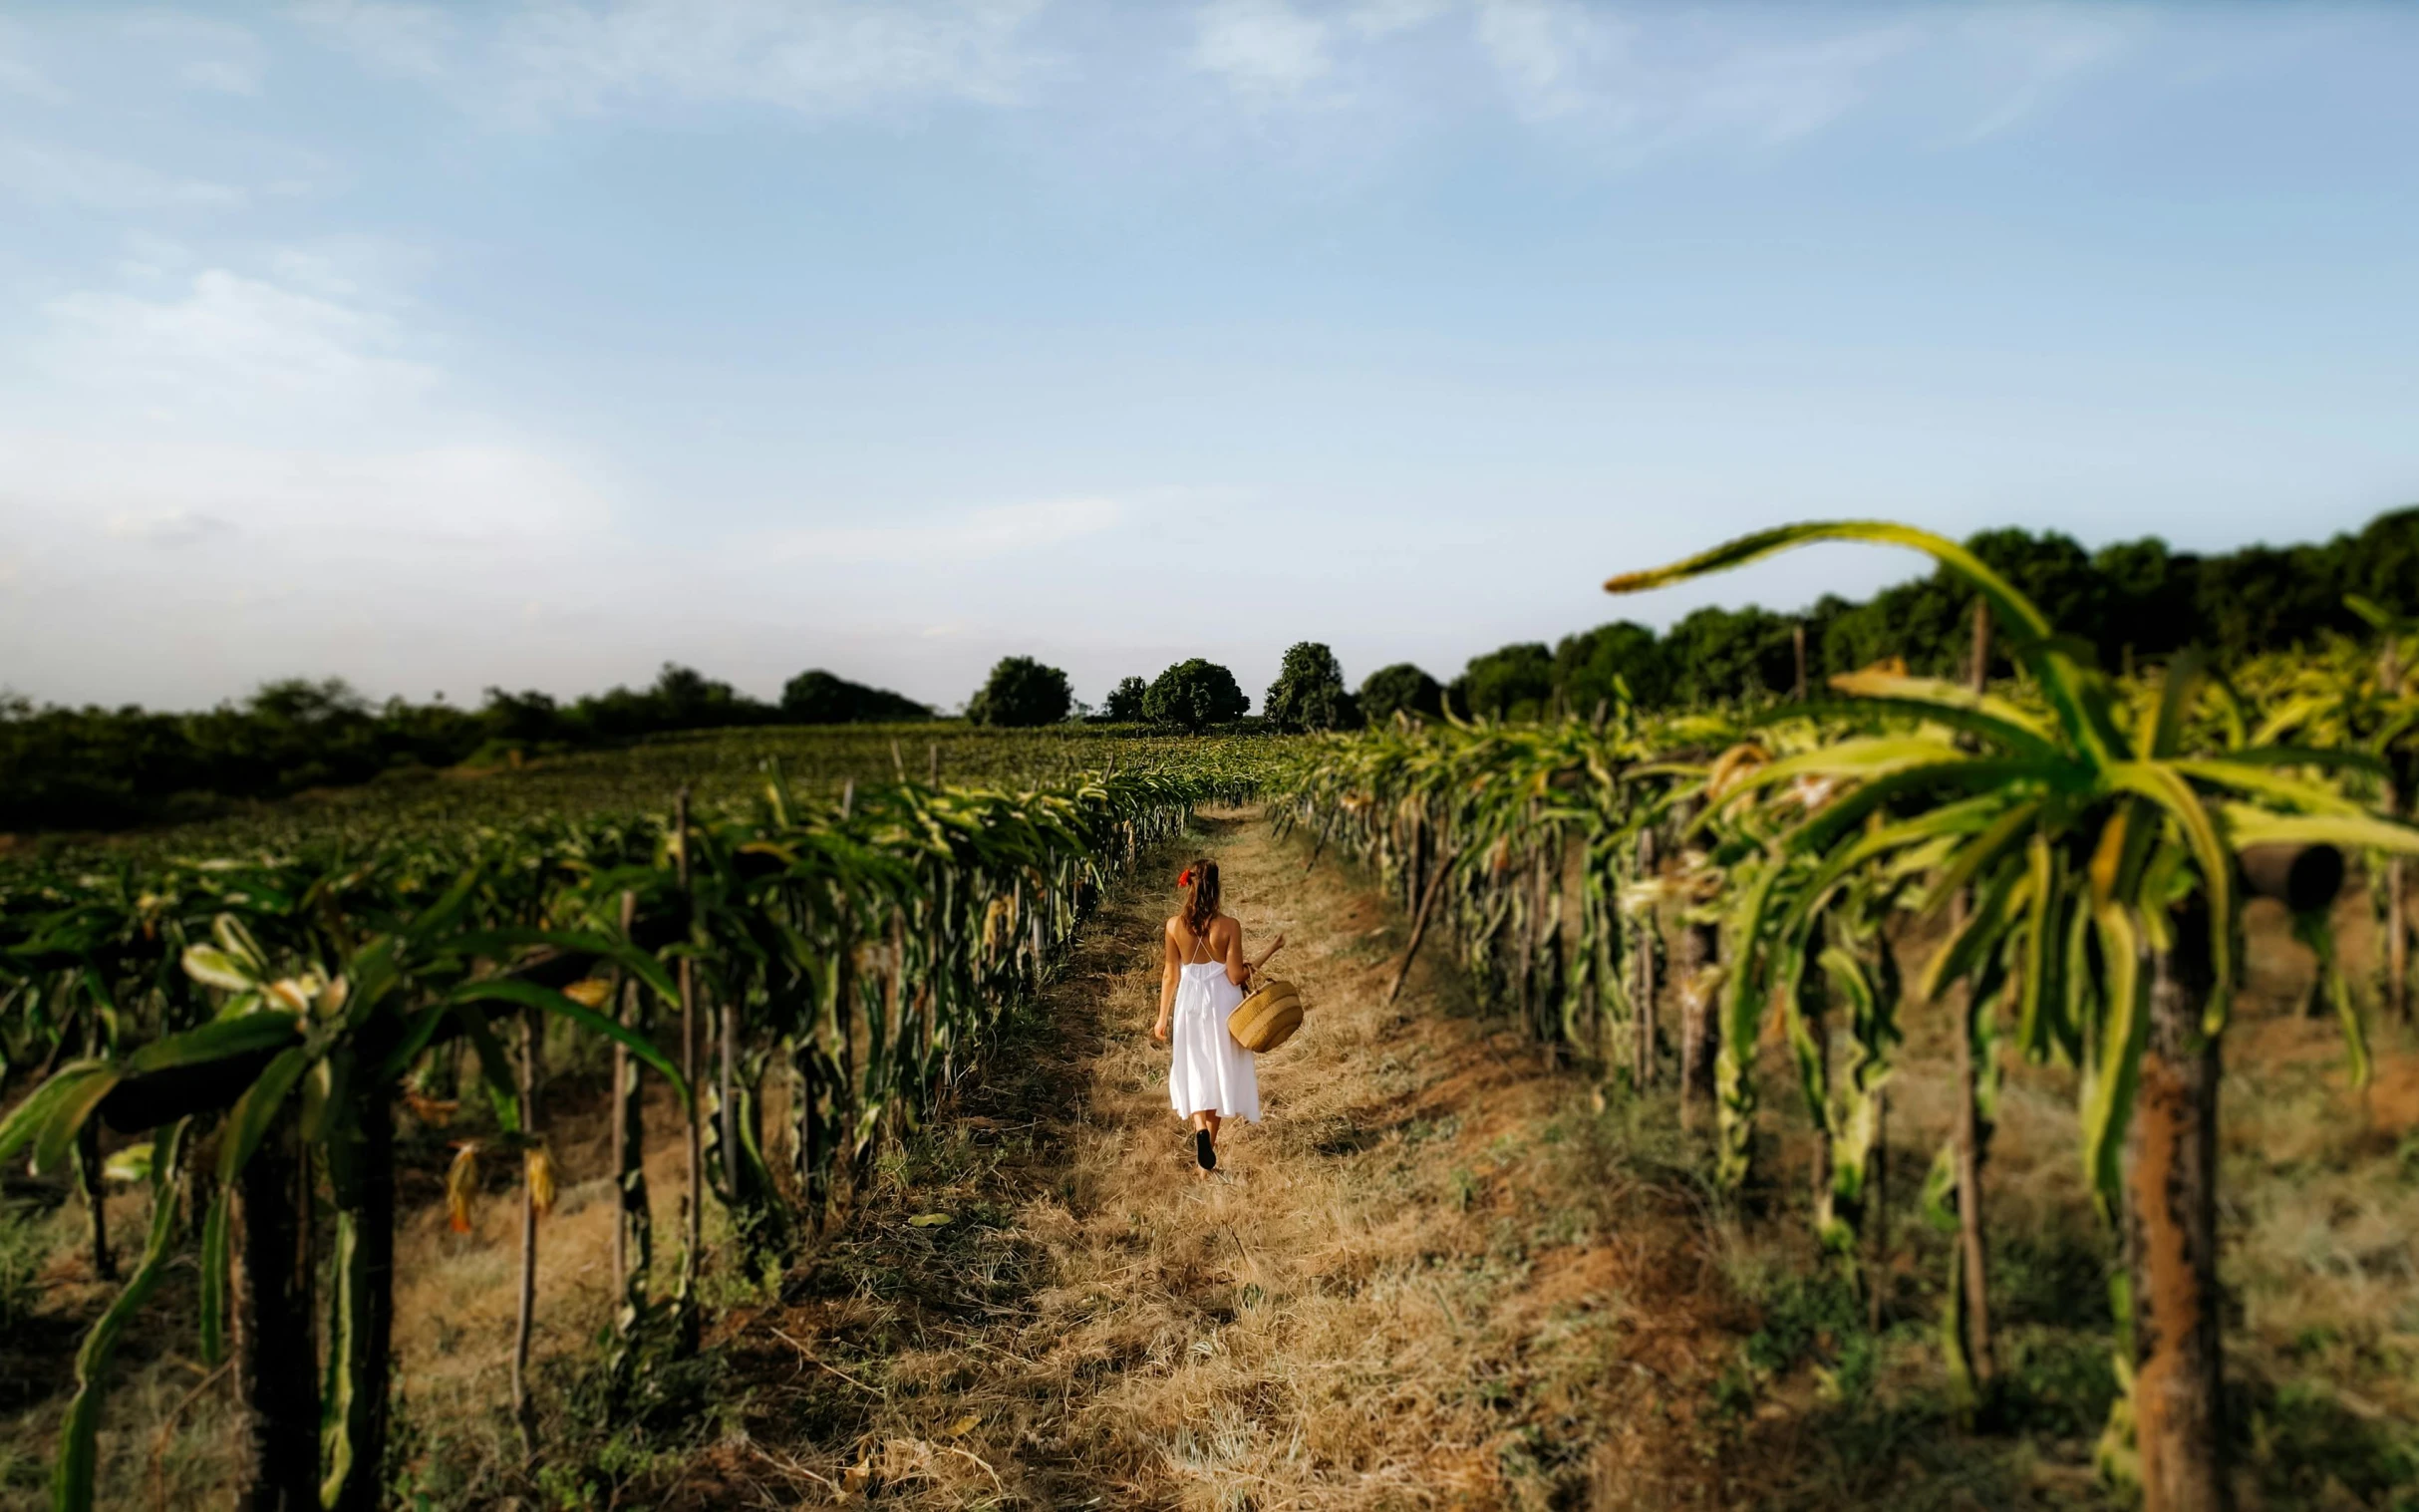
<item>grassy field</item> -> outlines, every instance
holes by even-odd
[[[905,776],[957,784],[1014,788],[1058,781],[1084,770],[1145,764],[1213,745],[1223,738],[1170,736],[1131,726],[1070,725],[1032,730],[986,729],[953,720],[917,724],[747,728],[652,738],[617,748],[536,756],[514,763],[445,769],[408,768],[363,785],[309,791],[283,801],[232,805],[208,818],[123,833],[0,837],[0,854],[203,855],[285,848],[320,837],[365,841],[457,825],[665,810],[685,785],[702,806],[758,793],[769,765],[776,765],[794,793],[835,797],[850,780],[863,783]]]

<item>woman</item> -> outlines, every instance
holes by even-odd
[[[1217,1166],[1216,1141],[1223,1119],[1232,1115],[1259,1122],[1260,1110],[1253,1057],[1227,1033],[1227,1018],[1240,1003],[1253,974],[1284,943],[1282,934],[1255,962],[1244,959],[1241,923],[1221,912],[1219,870],[1215,860],[1195,859],[1178,879],[1187,897],[1181,913],[1165,922],[1161,1003],[1153,1038],[1174,1043],[1169,1081],[1174,1112],[1192,1123],[1196,1162],[1204,1179]]]

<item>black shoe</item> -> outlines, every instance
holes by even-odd
[[[1211,1133],[1206,1129],[1196,1129],[1194,1142],[1197,1163],[1203,1171],[1214,1171],[1218,1164]]]

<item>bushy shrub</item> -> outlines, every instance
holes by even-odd
[[[1001,727],[1034,727],[1063,722],[1072,706],[1072,697],[1066,673],[1029,657],[1013,656],[998,662],[982,690],[970,701],[967,712],[969,720],[978,725]]]
[[[1367,722],[1374,725],[1388,722],[1396,712],[1433,717],[1440,713],[1442,689],[1436,680],[1413,664],[1399,663],[1382,668],[1370,675],[1361,685],[1358,703]]]
[[[1104,710],[1105,716],[1109,721],[1127,723],[1138,722],[1145,718],[1144,706],[1150,684],[1138,676],[1130,676],[1121,680],[1109,693]]]
[[[806,671],[791,679],[784,687],[780,708],[786,720],[809,725],[923,720],[932,717],[930,708],[889,691],[851,682],[819,669]]]
[[[1229,669],[1195,657],[1167,669],[1151,685],[1144,698],[1144,716],[1151,723],[1193,733],[1240,719],[1250,705]]]

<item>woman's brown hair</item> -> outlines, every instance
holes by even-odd
[[[1205,938],[1209,928],[1219,915],[1221,891],[1218,864],[1213,860],[1197,857],[1185,870],[1187,894],[1181,917],[1187,929],[1195,936]]]

